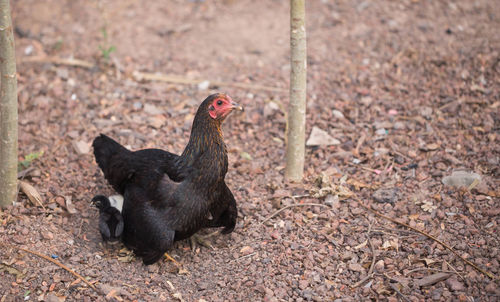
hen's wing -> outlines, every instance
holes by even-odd
[[[117,222],[114,231],[114,236],[118,238],[121,237],[122,233],[123,233],[124,225],[123,217],[120,212],[115,212],[115,213],[114,217]]]
[[[99,216],[99,230],[101,234],[103,241],[109,241],[111,238],[111,231],[109,226],[108,223],[110,217],[108,213],[104,212],[101,212]]]

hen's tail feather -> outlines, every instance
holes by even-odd
[[[94,154],[97,162],[102,171],[106,172],[109,168],[111,158],[115,155],[119,153],[126,152],[130,152],[130,151],[111,138],[101,133],[100,136],[96,137],[93,142]]]
[[[103,172],[105,177],[117,192],[123,194],[127,179],[130,177],[133,171],[129,164],[131,151],[127,149],[111,138],[103,134],[102,134],[93,140],[94,154],[96,161]]]

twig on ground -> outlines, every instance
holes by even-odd
[[[133,74],[134,79],[138,81],[145,80],[161,81],[166,82],[178,84],[186,84],[190,85],[195,84],[199,84],[204,82],[208,82],[212,86],[224,86],[240,88],[256,90],[260,90],[276,92],[287,92],[288,90],[282,88],[265,86],[256,84],[236,83],[225,82],[219,81],[197,80],[189,79],[184,77],[164,75],[161,74],[147,73],[136,71],[134,71]]]
[[[349,162],[348,163],[348,164],[355,167],[360,168],[364,170],[378,174],[380,174],[381,171],[374,169],[373,169],[359,165],[360,164],[356,164]]]
[[[370,234],[373,224],[374,223],[370,223],[367,233],[367,240],[371,250],[372,254],[372,261],[368,272],[366,276],[353,285],[352,284],[351,288],[355,288],[359,286],[365,282],[373,276],[373,271],[376,259],[375,249],[374,248],[371,242],[370,238]]]
[[[444,261],[447,265],[447,266],[453,270],[455,274],[459,276],[462,280],[466,282],[466,279],[453,267],[450,263],[445,260]]]
[[[81,219],[81,221],[77,235],[78,238],[81,234],[82,228],[84,221],[84,219]]]
[[[78,59],[70,58],[67,59],[55,57],[39,56],[35,56],[31,57],[26,57],[22,59],[21,63],[50,63],[58,65],[63,65],[79,67],[86,68],[90,69],[95,67],[96,65],[90,62]]]
[[[252,252],[254,253],[251,253],[247,255],[245,255],[231,261],[232,262],[236,262],[241,260],[247,258],[251,257],[257,254],[257,252]]]
[[[54,264],[67,271],[76,277],[81,280],[95,291],[96,293],[100,293],[94,285],[88,281],[82,276],[71,269],[65,265],[45,255],[38,252],[27,249],[20,247],[4,243],[0,243],[8,247],[10,247],[18,250],[23,251],[42,258]]]
[[[396,286],[389,281],[389,285],[401,298],[405,301],[410,302],[410,300],[403,294],[401,292]]]
[[[433,236],[413,227],[412,227],[405,223],[396,220],[390,217],[384,215],[378,212],[363,204],[359,199],[355,198],[359,205],[378,216],[390,221],[394,223],[405,227],[425,236],[430,239],[433,240],[452,252],[464,262],[483,274],[494,280],[498,280],[499,278],[491,273],[484,270],[479,267],[470,261],[464,258],[448,245],[442,241]]]
[[[358,140],[357,144],[353,152],[354,155],[358,157],[359,157],[359,152],[360,148],[364,142],[366,138],[366,134],[363,132]]]
[[[280,213],[285,210],[293,207],[308,206],[316,206],[325,207],[329,207],[328,205],[315,203],[305,203],[301,204],[294,204],[287,206],[284,207],[278,210],[264,219],[265,220],[261,221],[259,225],[261,225],[268,221],[268,220],[272,218]]]

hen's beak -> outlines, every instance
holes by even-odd
[[[231,109],[234,110],[244,111],[244,108],[240,105],[237,103],[233,101],[231,101]]]

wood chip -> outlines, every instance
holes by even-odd
[[[415,281],[415,284],[418,286],[423,287],[432,285],[441,281],[445,280],[451,276],[452,275],[448,273],[444,273],[440,272],[441,273],[436,273],[422,278]]]

